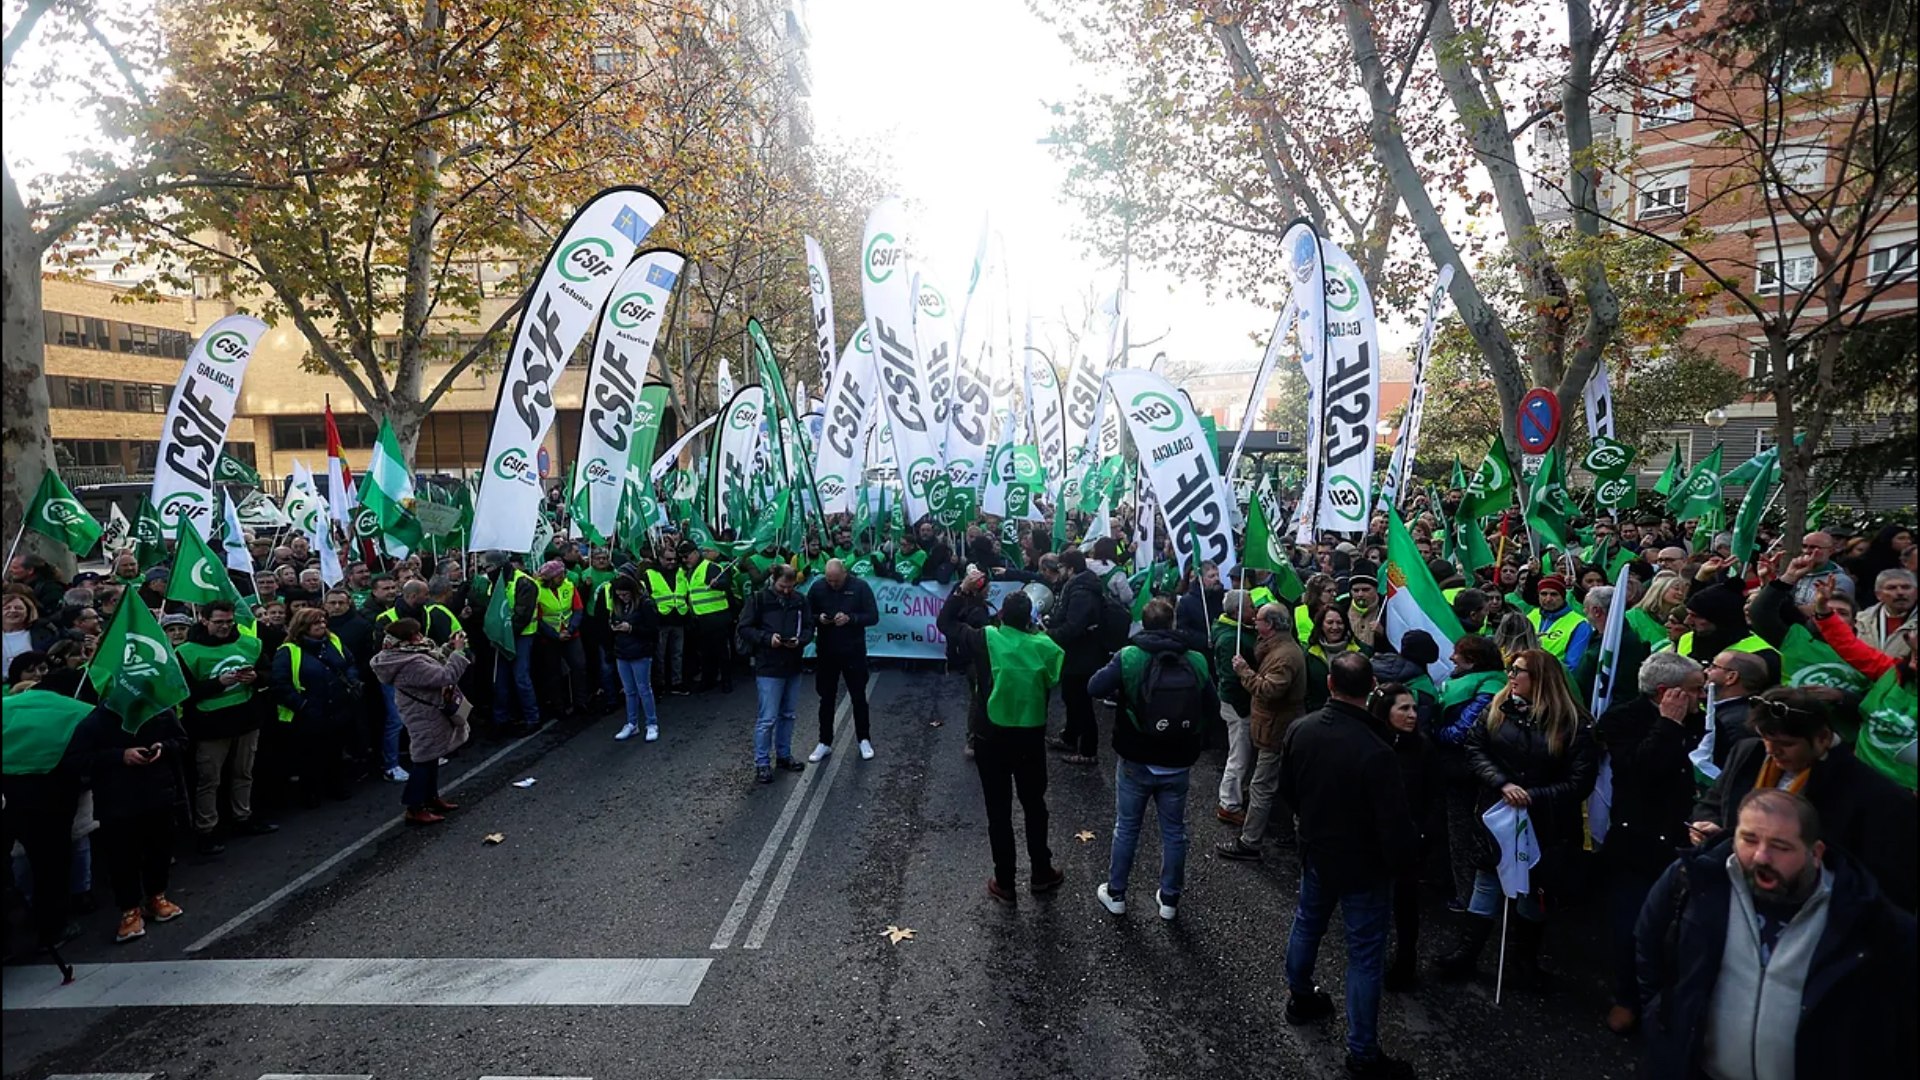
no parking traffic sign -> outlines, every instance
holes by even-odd
[[[1530,454],[1544,454],[1557,438],[1561,421],[1560,407],[1556,395],[1544,388],[1533,388],[1521,400],[1517,425],[1518,439],[1524,452]]]

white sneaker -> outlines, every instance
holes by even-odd
[[[397,765],[387,769],[384,774],[385,778],[390,781],[403,783],[408,781],[410,777],[408,772],[403,768]]]
[[[1161,892],[1156,889],[1155,898],[1158,905],[1158,912],[1161,919],[1172,922],[1177,916],[1177,896],[1174,904],[1168,903]]]
[[[832,752],[832,747],[824,743],[818,743],[814,749],[810,754],[808,760],[811,763],[818,763],[828,757]]]
[[[1102,883],[1097,887],[1096,894],[1098,899],[1110,914],[1117,916],[1124,915],[1126,911],[1126,903],[1124,898],[1115,898],[1110,894],[1107,883]]]
[[[625,741],[630,739],[639,732],[639,726],[630,722],[624,725],[614,737],[616,741]]]
[[[870,760],[874,758],[875,752],[870,740],[859,740],[859,749],[860,755],[863,760]]]
[[[658,740],[659,736],[659,730],[657,725],[648,725],[645,730],[645,736],[644,738],[646,742],[653,742]]]

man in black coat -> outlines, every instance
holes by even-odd
[[[798,773],[806,767],[792,756],[791,743],[802,664],[802,650],[815,636],[815,621],[810,617],[808,600],[797,591],[797,571],[788,563],[775,563],[769,571],[767,586],[752,594],[743,609],[737,631],[753,652],[753,666],[758,696],[758,709],[754,738],[754,754],[757,782],[771,783],[773,766]]]
[[[840,681],[844,680],[848,690],[862,760],[875,756],[871,742],[866,684],[868,679],[866,629],[878,623],[877,603],[868,584],[849,573],[842,559],[828,559],[823,575],[810,588],[806,598],[816,625],[816,686],[819,696],[819,741],[808,761],[818,763],[832,752],[835,705]]]
[[[1916,822],[1914,797],[1854,756],[1849,747],[1837,741],[1826,702],[1815,690],[1780,686],[1753,700],[1751,722],[1760,737],[1742,744],[1729,759],[1716,783],[1694,808],[1691,835],[1697,844],[1734,827],[1743,795],[1759,787],[1783,787],[1804,796],[1820,814],[1823,838],[1865,866],[1890,900],[1911,913],[1916,901]]]
[[[1312,980],[1318,950],[1336,904],[1343,908],[1346,927],[1347,1069],[1354,1076],[1412,1078],[1411,1067],[1381,1052],[1377,1023],[1391,917],[1392,881],[1418,857],[1418,830],[1409,807],[1388,731],[1365,707],[1375,679],[1365,654],[1344,652],[1329,662],[1329,701],[1321,710],[1290,725],[1285,736],[1279,789],[1285,804],[1296,809],[1303,874],[1286,956],[1288,1022],[1301,1024],[1333,1016],[1336,1006]]]
[[[1047,632],[1065,652],[1060,694],[1066,715],[1062,734],[1049,745],[1068,754],[1068,761],[1078,764],[1092,764],[1096,758],[1099,736],[1092,697],[1087,688],[1088,681],[1111,657],[1101,644],[1100,624],[1106,591],[1097,576],[1088,570],[1085,554],[1075,549],[1060,554],[1060,564],[1067,577],[1046,617]]]

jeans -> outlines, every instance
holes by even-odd
[[[1092,697],[1087,686],[1093,672],[1064,672],[1060,685],[1061,697],[1065,712],[1065,723],[1061,736],[1079,754],[1089,757],[1097,756],[1099,733]]]
[[[783,761],[792,758],[791,738],[796,716],[797,698],[801,676],[796,674],[789,676],[756,676],[758,707],[754,736],[754,762],[757,768],[770,766],[775,757]]]
[[[681,623],[665,623],[659,627],[657,656],[662,662],[665,685],[671,689],[684,688],[683,666],[686,638],[686,626]]]
[[[869,705],[866,694],[868,671],[866,657],[844,658],[822,656],[817,659],[816,686],[819,696],[819,743],[831,746],[833,739],[835,706],[840,682],[844,681],[848,689],[857,740],[865,741],[870,738]]]
[[[1124,895],[1132,867],[1148,802],[1152,801],[1157,813],[1161,838],[1160,894],[1170,901],[1181,895],[1188,839],[1185,820],[1189,783],[1189,769],[1163,775],[1154,773],[1147,765],[1119,758],[1115,769],[1116,819],[1113,834],[1108,881],[1108,893],[1116,899]]]
[[[220,822],[217,799],[223,771],[231,761],[230,815],[234,823],[247,821],[252,815],[251,800],[254,767],[260,734],[257,729],[233,737],[201,740],[194,742],[195,774],[196,778],[192,814],[194,830],[201,833],[211,832]]]
[[[1246,778],[1254,762],[1255,750],[1250,737],[1249,718],[1241,715],[1230,705],[1223,702],[1220,707],[1220,715],[1225,724],[1228,735],[1228,751],[1218,791],[1218,802],[1221,807],[1231,810],[1243,809],[1246,804]]]
[[[1292,810],[1278,793],[1282,755],[1275,751],[1259,750],[1252,775],[1246,818],[1241,835],[1242,843],[1257,847],[1265,838],[1270,820],[1277,817],[1276,837],[1291,840],[1294,836]]]
[[[1499,918],[1505,897],[1496,872],[1478,869],[1475,874],[1474,888],[1468,907],[1469,912],[1474,915],[1489,918]],[[1531,892],[1526,896],[1518,899],[1513,912],[1521,917],[1535,922],[1544,921],[1545,912],[1536,894]]]
[[[399,737],[404,725],[397,708],[397,691],[391,684],[379,683],[379,688],[386,708],[382,747],[382,764],[385,769],[393,769],[399,765]]]
[[[1330,922],[1334,905],[1340,905],[1344,917],[1347,948],[1346,978],[1347,1050],[1354,1058],[1364,1060],[1379,1057],[1378,1016],[1391,914],[1391,885],[1384,884],[1338,895],[1324,890],[1312,859],[1303,859],[1299,897],[1286,952],[1285,967],[1290,993],[1303,996],[1314,988],[1313,973],[1319,947]]]
[[[439,766],[437,757],[423,761],[412,761],[408,778],[404,786],[401,802],[410,809],[418,809],[439,798],[438,779]]]
[[[499,726],[509,726],[515,722],[515,704],[517,699],[520,712],[520,722],[530,727],[540,724],[540,710],[532,676],[533,636],[520,636],[515,640],[516,650],[512,657],[496,655],[494,679],[494,723]]]
[[[653,657],[634,659],[615,658],[614,662],[625,695],[627,722],[632,725],[640,726],[644,714],[644,724],[648,727],[658,726],[651,677]]]
[[[1003,888],[1012,889],[1016,862],[1011,806],[1017,792],[1024,816],[1027,851],[1034,881],[1049,877],[1054,869],[1047,840],[1048,813],[1045,801],[1047,774],[1044,727],[1018,728],[993,727],[976,739],[976,763],[985,801],[995,878]]]

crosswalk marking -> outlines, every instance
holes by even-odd
[[[0,973],[0,997],[5,1011],[86,1008],[269,1005],[539,1006],[689,1006],[713,961],[709,959],[448,959],[271,959],[193,960],[76,965],[74,983],[64,986],[38,969],[8,968]]]
[[[373,1080],[372,1074],[317,1074],[295,1073],[272,1073],[261,1075],[257,1080]]]
[[[155,1080],[161,1074],[153,1073],[87,1073],[83,1074],[52,1074],[46,1080]]]

